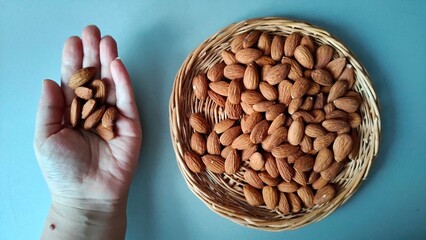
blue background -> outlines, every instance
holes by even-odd
[[[0,239],[38,239],[50,204],[49,193],[34,156],[32,145],[35,115],[43,78],[59,79],[62,45],[69,35],[79,35],[87,24],[98,24],[103,34],[113,35],[119,44],[119,55],[127,66],[132,77],[144,132],[144,141],[139,165],[131,187],[128,205],[128,222],[127,239],[426,239],[426,163],[425,154],[426,30],[426,1],[253,1],[96,1],[7,1],[0,0],[0,222]],[[219,216],[208,209],[187,187],[177,167],[169,133],[168,104],[175,74],[188,53],[209,36],[231,23],[249,18],[262,16],[280,16],[308,21],[331,32],[344,42],[356,55],[369,72],[381,102],[382,131],[381,148],[368,177],[356,194],[342,207],[323,220],[298,230],[275,233],[247,229]]]

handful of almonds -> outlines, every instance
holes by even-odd
[[[79,70],[71,76],[68,86],[74,90],[76,96],[73,100],[70,107],[70,122],[73,127],[81,127],[87,130],[93,129],[103,140],[110,140],[114,138],[114,124],[118,114],[116,106],[106,106],[107,90],[105,83],[100,79],[95,79],[96,73],[96,69],[93,67],[87,67]]]
[[[362,100],[360,95],[352,89],[355,83],[355,75],[352,66],[346,63],[346,57],[340,57],[333,59],[334,49],[328,45],[318,45],[309,35],[303,36],[296,32],[288,36],[276,35],[260,31],[253,31],[238,35],[232,40],[228,49],[222,52],[222,60],[209,68],[207,72],[196,75],[192,80],[194,96],[203,101],[209,98],[226,112],[226,118],[212,125],[202,113],[192,113],[189,119],[189,123],[193,130],[190,142],[190,148],[185,151],[184,159],[187,166],[193,173],[200,173],[206,169],[212,173],[243,176],[243,192],[248,204],[255,206],[266,205],[267,208],[286,214],[299,212],[304,207],[308,208],[325,203],[333,199],[338,189],[333,185],[333,181],[343,168],[348,159],[355,159],[359,148],[359,141],[356,129],[362,120],[358,110]]]

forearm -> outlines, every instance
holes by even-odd
[[[126,204],[117,205],[109,211],[98,211],[95,206],[93,210],[88,208],[84,209],[67,206],[54,201],[52,204],[48,214],[41,238],[42,240],[59,239],[63,240],[72,239],[109,239],[113,240],[124,239],[126,230]]]

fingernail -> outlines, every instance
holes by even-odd
[[[120,60],[121,62],[121,58],[120,57],[116,57],[115,60]]]

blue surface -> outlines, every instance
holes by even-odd
[[[104,33],[114,36],[119,44],[119,54],[131,73],[141,116],[144,133],[142,152],[129,197],[127,239],[426,239],[426,168],[425,145],[426,40],[426,1],[236,1],[60,1],[0,1],[0,239],[38,239],[50,204],[50,196],[34,156],[32,145],[35,114],[43,78],[59,79],[62,44],[69,35],[80,35],[83,26],[96,23]],[[259,16],[280,16],[305,20],[326,29],[338,37],[353,51],[368,70],[380,99],[383,130],[381,148],[367,179],[359,190],[345,205],[323,220],[295,231],[272,233],[248,229],[233,223],[210,211],[187,187],[177,167],[169,134],[168,103],[175,74],[188,53],[209,36],[233,22]]]

